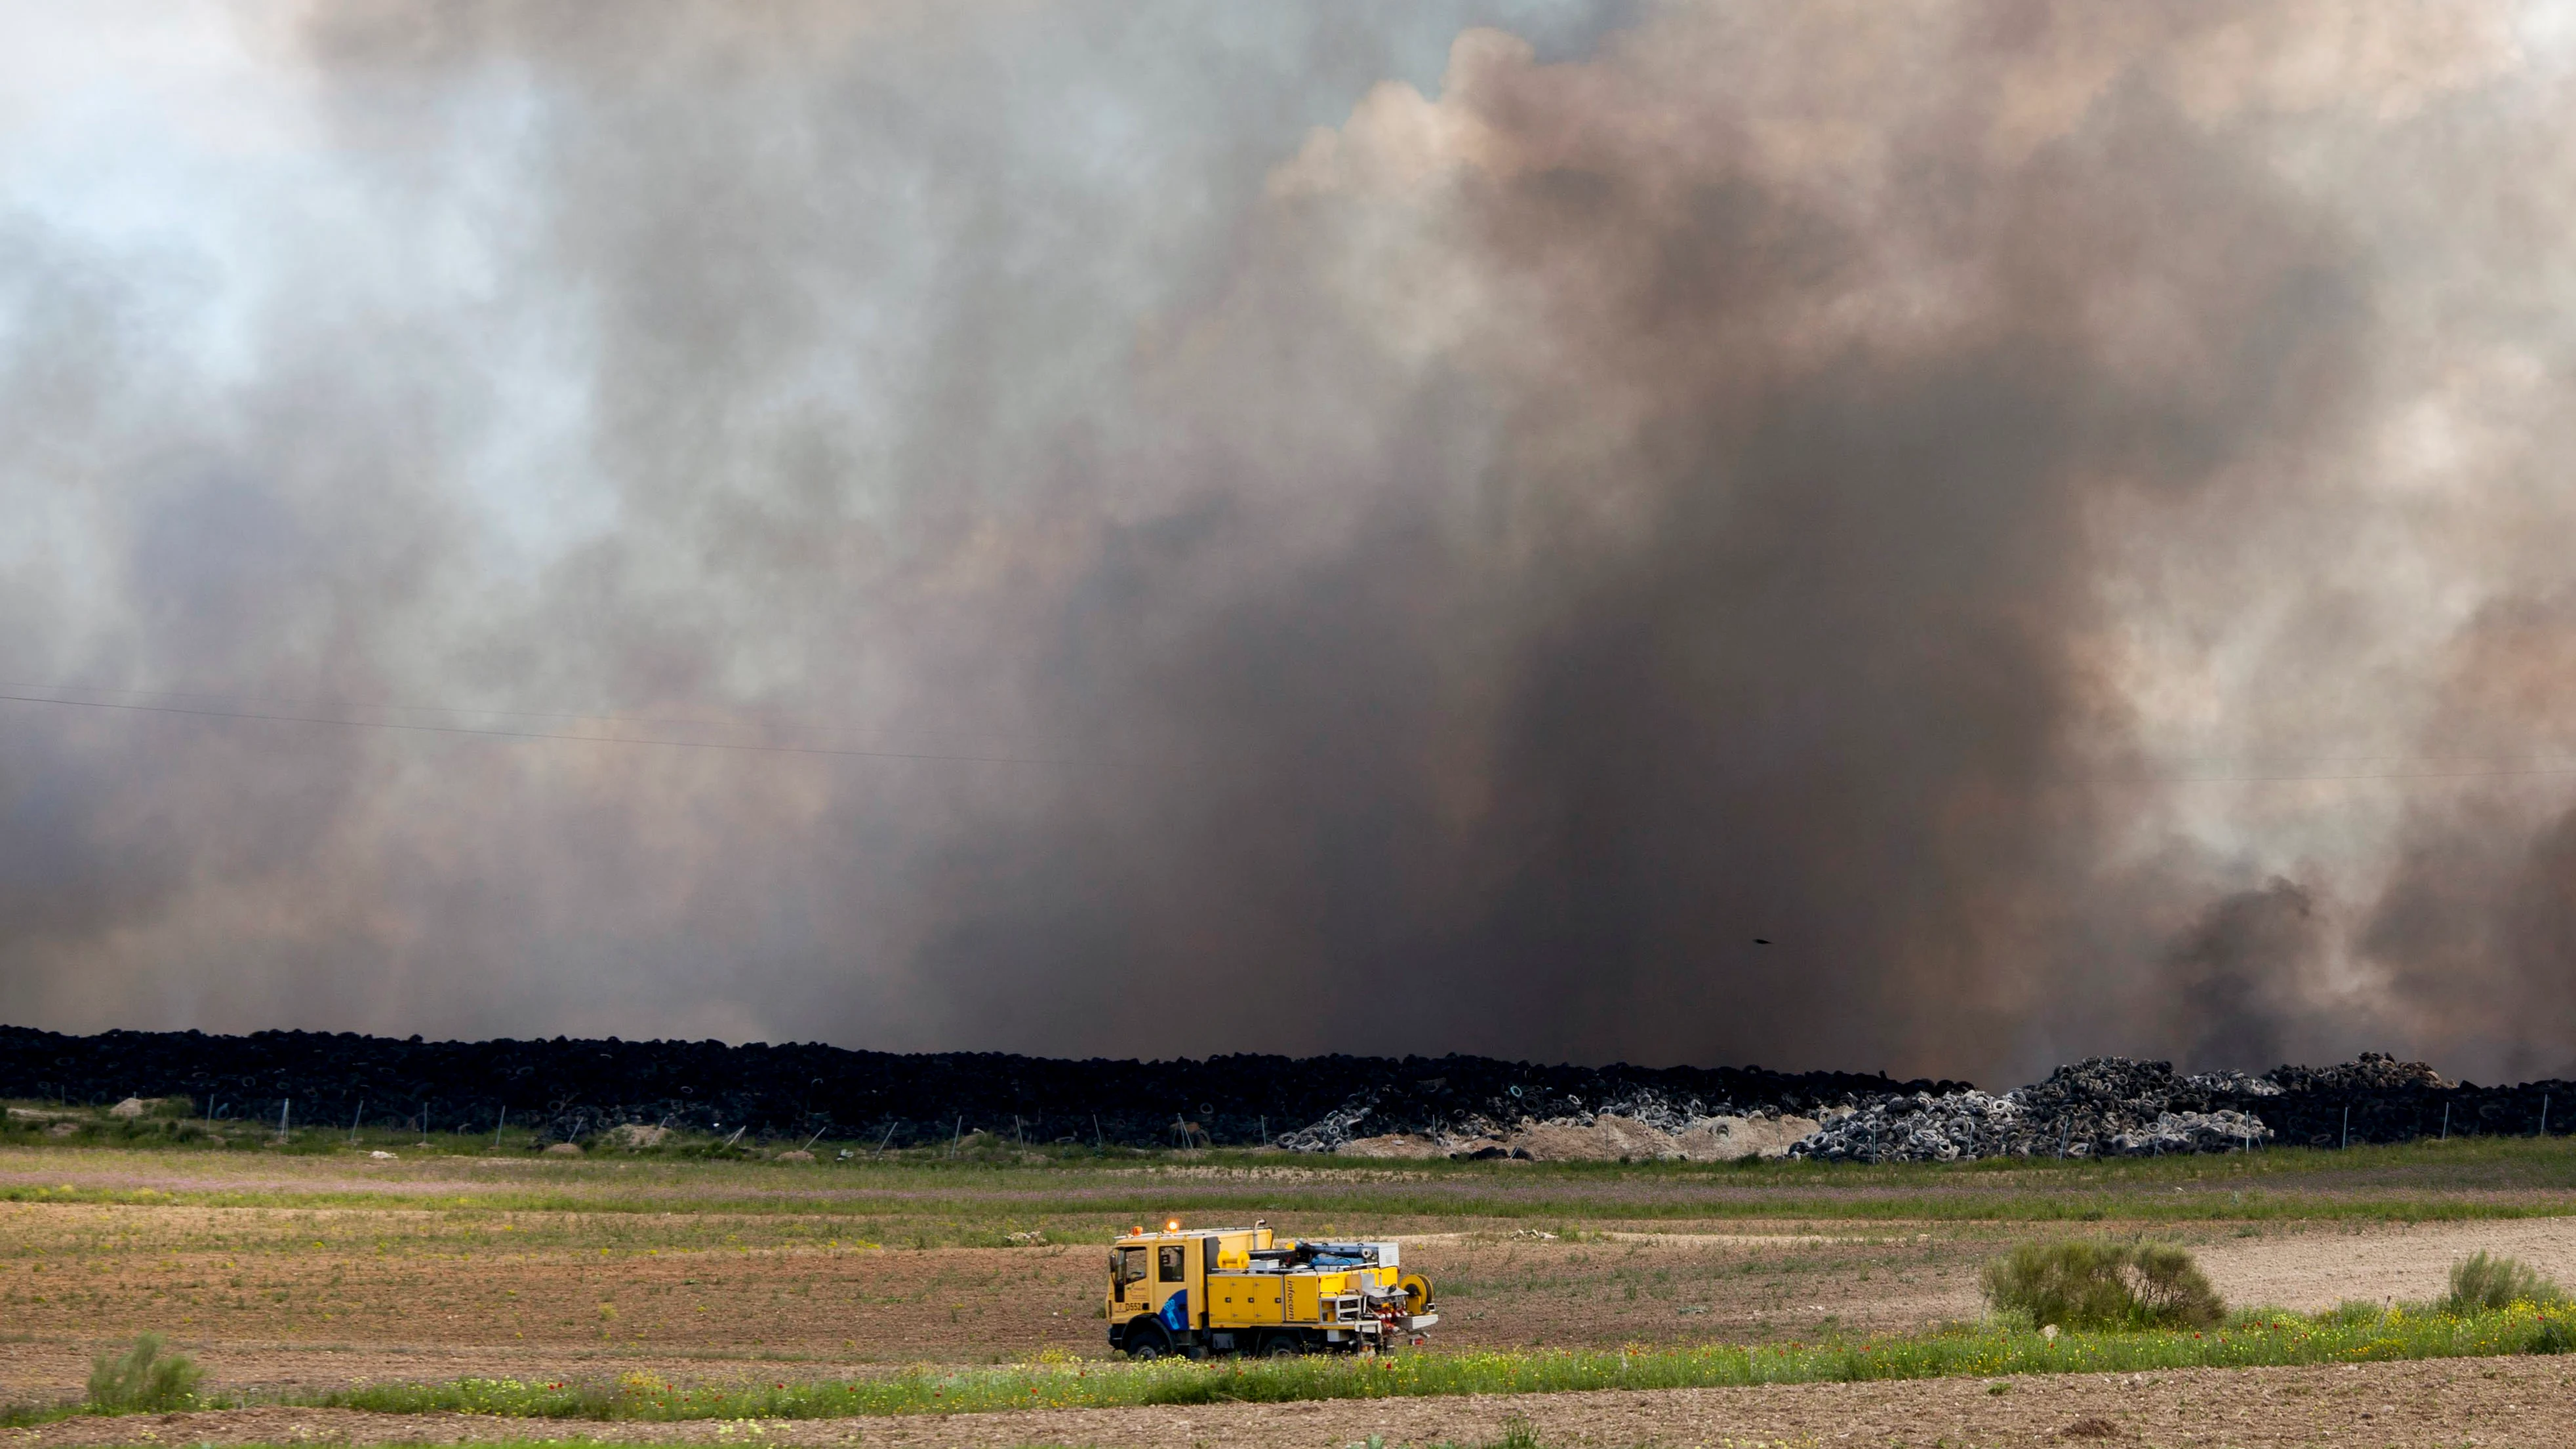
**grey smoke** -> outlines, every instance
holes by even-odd
[[[526,729],[530,711],[599,711],[663,738],[1016,760],[986,763],[545,743],[0,703],[0,1016],[52,1026],[297,1024],[443,1033],[703,1034],[1110,1055],[1336,1050],[1843,1066],[2018,1080],[2054,1058],[2114,1051],[2238,1068],[2381,1045],[2466,1073],[2566,1063],[2566,787],[2545,774],[2327,783],[2178,777],[2427,772],[2427,757],[2545,755],[2571,506],[2548,463],[2563,370],[2564,50],[2519,10],[2311,4],[1510,7],[666,6],[453,4],[241,11],[239,42],[318,160],[242,205],[245,229],[117,237],[12,194],[0,220],[0,491],[34,526],[0,571],[1,670],[15,679],[221,695],[224,709]]]
[[[2287,1061],[2288,1035],[2304,1015],[2321,1012],[2317,979],[2321,966],[2317,908],[2308,891],[2277,877],[2260,888],[2236,893],[2213,902],[2176,949],[2161,983],[2174,1016],[2175,1051],[2187,1063]]]

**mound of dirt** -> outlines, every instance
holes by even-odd
[[[1535,1161],[1650,1159],[1676,1154],[1672,1136],[1633,1118],[1607,1113],[1595,1116],[1587,1123],[1568,1121],[1526,1124],[1506,1139],[1505,1146],[1526,1152]]]
[[[1542,1121],[1528,1118],[1511,1127],[1444,1133],[1390,1133],[1347,1139],[1335,1150],[1338,1156],[1384,1159],[1482,1158],[1542,1161],[1731,1161],[1749,1157],[1778,1157],[1820,1125],[1817,1118],[1773,1114],[1668,1116],[1661,1123],[1638,1115],[1607,1111]]]
[[[1693,1161],[1733,1161],[1748,1157],[1771,1158],[1786,1156],[1791,1146],[1820,1127],[1818,1118],[1790,1115],[1741,1117],[1716,1117],[1674,1136],[1679,1155]]]
[[[1791,1145],[1816,1129],[1817,1119],[1797,1116],[1721,1115],[1694,1118],[1672,1131],[1637,1117],[1601,1112],[1587,1122],[1575,1119],[1528,1123],[1503,1138],[1499,1145],[1512,1153],[1540,1161],[1657,1160],[1724,1161],[1785,1155]]]
[[[1607,1111],[1542,1121],[1528,1118],[1509,1128],[1491,1126],[1451,1133],[1390,1133],[1347,1139],[1335,1150],[1339,1156],[1394,1159],[1467,1158],[1542,1161],[1731,1161],[1749,1157],[1778,1157],[1819,1126],[1818,1118],[1773,1114],[1670,1116],[1659,1122],[1640,1115]]]
[[[1385,1134],[1377,1136],[1347,1140],[1338,1150],[1340,1155],[1365,1158],[1415,1159],[1443,1158],[1475,1150],[1474,1146],[1445,1140],[1426,1134]]]

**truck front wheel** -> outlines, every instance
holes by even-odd
[[[1167,1330],[1159,1323],[1147,1321],[1130,1325],[1126,1335],[1126,1351],[1133,1360],[1141,1362],[1149,1361],[1169,1356],[1172,1347]]]

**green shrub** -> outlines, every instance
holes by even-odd
[[[2558,1286],[2518,1259],[2480,1251],[2454,1264],[2450,1273],[2450,1292],[2438,1305],[2444,1311],[2460,1314],[2503,1309],[2517,1302],[2544,1304],[2562,1302],[2565,1296]]]
[[[166,1411],[189,1403],[202,1374],[197,1365],[183,1354],[163,1354],[163,1341],[157,1334],[143,1333],[123,1357],[107,1351],[95,1356],[87,1388],[89,1406],[98,1411]]]
[[[2135,1280],[2134,1291],[2146,1322],[2156,1326],[2207,1329],[2217,1327],[2226,1317],[2224,1302],[2186,1250],[2168,1245],[2141,1244],[2131,1249],[2131,1267]]]
[[[1998,1311],[2027,1314],[2034,1323],[2074,1330],[2137,1328],[2214,1328],[2225,1319],[2224,1303],[2184,1249],[2152,1244],[2123,1245],[2095,1241],[2073,1240],[2046,1244],[2025,1244],[1987,1266],[1983,1281],[1988,1302]]]
[[[2111,1245],[2082,1241],[2053,1244],[2025,1244],[1987,1265],[1982,1282],[1989,1304],[1998,1311],[2025,1313],[2034,1324],[2076,1328],[2123,1324],[2133,1300],[2118,1276],[2122,1251]]]

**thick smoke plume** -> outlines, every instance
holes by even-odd
[[[2566,1071],[2576,1019],[2576,822],[2564,757],[2576,497],[2563,483],[2569,38],[2512,5],[1671,4],[1574,10],[1064,6],[459,4],[232,11],[236,82],[262,98],[182,181],[232,197],[157,232],[23,176],[0,211],[0,483],[18,535],[0,546],[1,692],[200,714],[0,702],[0,1016],[29,1023],[709,1035],[1104,1055],[1336,1050],[1839,1067],[2011,1079],[2095,1051],[2242,1068],[2385,1045],[2465,1074]],[[492,738],[437,729],[689,741],[693,747]]]

